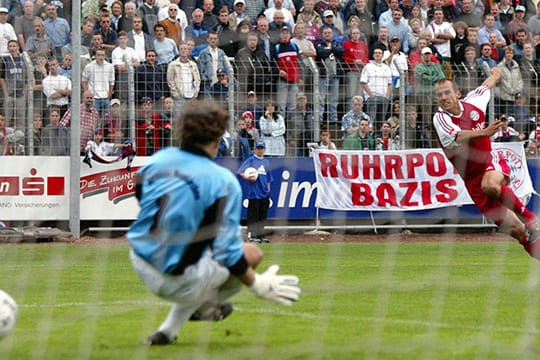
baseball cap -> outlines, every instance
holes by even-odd
[[[242,118],[248,117],[252,119],[254,118],[254,116],[252,112],[250,111],[246,111],[242,113]]]
[[[153,102],[153,99],[149,97],[143,97],[142,100],[143,103],[146,103]]]
[[[513,116],[509,116],[508,118],[508,122],[513,123],[515,122],[515,118]]]
[[[323,17],[327,17],[330,16],[334,17],[334,14],[332,10],[327,9],[327,11],[326,9],[323,13]]]
[[[103,129],[101,128],[96,128],[94,132],[95,135],[103,135]]]
[[[235,0],[234,3],[234,5],[236,5],[240,3],[245,5],[245,1],[243,0]]]
[[[427,54],[432,54],[432,52],[431,48],[427,47],[423,47],[425,48],[422,48],[421,53],[422,55]]]
[[[266,148],[266,145],[264,141],[257,141],[255,145],[256,148]]]
[[[0,13],[7,13],[9,12],[7,8],[5,7],[0,7]]]
[[[499,120],[504,121],[509,119],[507,117],[506,114],[502,114],[499,116]]]
[[[217,73],[217,75],[226,74],[226,71],[222,68],[218,68]]]
[[[515,98],[519,98],[522,97],[522,94],[518,92],[518,93],[515,94]]]
[[[515,11],[517,12],[519,11],[526,12],[526,8],[522,5],[519,5],[515,7]]]
[[[283,26],[280,30],[280,32],[290,32],[289,28],[287,26]]]
[[[116,105],[120,105],[121,104],[119,99],[112,99],[110,103],[110,106]]]
[[[400,41],[400,38],[397,36],[393,36],[391,39],[391,41]]]
[[[249,91],[247,94],[247,96],[254,96],[257,94],[253,91]]]

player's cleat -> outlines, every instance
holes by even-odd
[[[256,237],[249,237],[248,240],[249,242],[254,243],[261,243],[261,242],[260,238]]]
[[[527,241],[521,243],[524,248],[530,255],[530,256],[535,258],[540,261],[540,229],[538,228],[534,230],[529,230],[527,236]]]
[[[259,237],[260,243],[270,243],[270,239],[269,241],[266,237],[262,236],[263,237]]]
[[[191,315],[189,321],[220,321],[224,319],[230,315],[233,311],[233,307],[232,303],[228,302],[224,302],[224,303],[218,306],[214,307],[211,311],[204,315],[197,311]]]
[[[158,331],[153,334],[149,336],[145,342],[145,345],[151,345],[149,346],[159,345],[159,346],[163,345],[167,345],[172,343],[177,339],[175,338],[171,340],[163,332],[159,331]]]

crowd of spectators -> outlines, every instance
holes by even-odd
[[[322,147],[332,143],[336,148],[386,150],[437,146],[430,125],[436,102],[433,96],[433,85],[441,78],[452,77],[464,94],[480,85],[491,67],[501,67],[502,79],[496,90],[492,117],[507,119],[510,132],[496,137],[493,141],[528,140],[529,151],[536,154],[540,140],[539,107],[540,45],[540,3],[516,0],[335,0],[82,0],[81,25],[81,70],[72,71],[71,1],[47,0],[11,0],[0,7],[0,87],[3,93],[1,101],[0,148],[3,154],[16,154],[31,150],[32,154],[69,155],[70,121],[80,121],[81,154],[99,128],[106,142],[119,143],[133,135],[138,155],[149,155],[171,143],[171,125],[177,112],[192,98],[213,97],[236,115],[230,133],[224,137],[220,156],[246,156],[257,138],[266,141],[268,156],[305,156],[309,154],[307,144],[318,140],[322,128],[325,138]],[[82,100],[80,116],[72,116],[70,104],[72,77],[80,75]],[[135,91],[135,129],[129,129],[130,73]],[[314,71],[318,72],[318,84],[313,83]]]

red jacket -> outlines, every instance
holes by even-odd
[[[355,43],[351,40],[348,40],[343,43],[343,47],[344,51],[342,58],[345,63],[344,65],[345,71],[361,71],[362,67],[355,64],[355,61],[360,60],[367,64],[369,61],[369,51],[367,45],[361,40]]]

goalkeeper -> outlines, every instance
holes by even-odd
[[[213,102],[207,100],[185,104],[176,125],[176,137],[181,143],[180,148],[167,148],[157,152],[137,174],[136,193],[140,207],[139,215],[128,231],[127,238],[132,248],[130,256],[135,272],[151,292],[173,304],[166,318],[155,333],[148,337],[146,343],[150,345],[165,345],[174,341],[181,327],[189,320],[222,320],[232,312],[232,305],[226,300],[237,292],[245,285],[258,297],[284,305],[290,305],[299,298],[298,277],[291,275],[278,275],[279,266],[273,264],[265,273],[259,274],[253,271],[262,259],[263,253],[257,245],[243,241],[240,230],[242,190],[234,174],[213,161],[217,154],[221,137],[227,128],[229,121],[228,113]]]

